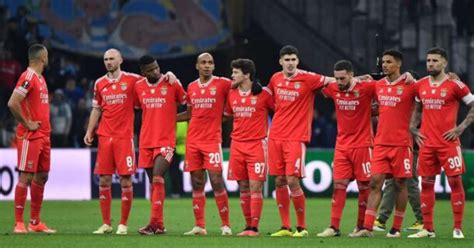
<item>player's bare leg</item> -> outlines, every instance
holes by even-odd
[[[395,194],[396,199],[395,202],[395,211],[393,225],[387,236],[392,238],[396,237],[400,237],[400,230],[403,222],[407,201],[408,203],[408,193],[406,185],[406,179],[404,178],[394,178]]]
[[[318,237],[336,237],[341,236],[340,229],[340,222],[343,211],[345,205],[347,192],[346,194],[347,186],[351,180],[348,179],[335,179],[333,185],[332,203],[331,210],[331,225],[322,232],[317,234]]]
[[[280,216],[281,220],[281,229],[270,235],[273,237],[292,236],[293,234],[290,227],[291,226],[290,219],[290,211],[289,207],[290,203],[290,197],[289,193],[287,177],[284,175],[280,175],[275,177],[276,197],[276,201]]]
[[[112,175],[100,175],[99,184],[99,199],[101,212],[102,216],[102,220],[103,224],[97,230],[92,233],[96,234],[107,234],[112,232],[111,219],[111,206],[112,198],[111,189],[112,179]]]
[[[305,196],[303,191],[300,185],[300,178],[295,176],[287,176],[288,185],[290,190],[290,194],[295,210],[297,218],[297,225],[296,230],[293,235],[293,237],[304,237],[310,235],[306,229],[305,214]]]
[[[184,233],[184,235],[206,235],[207,233],[205,226],[205,212],[206,198],[204,189],[206,181],[206,177],[205,170],[197,170],[195,171],[191,171],[191,181],[193,190],[192,195],[192,199],[193,209],[195,220],[195,225],[191,231]]]
[[[152,182],[151,210],[151,214],[150,221],[148,225],[138,230],[139,234],[146,235],[163,234],[167,231],[164,226],[163,215],[163,211],[165,196],[164,175],[168,170],[170,166],[169,162],[162,156],[159,156],[155,159],[153,168],[147,169],[149,177]]]
[[[208,172],[212,188],[213,188],[216,203],[222,223],[221,228],[221,235],[233,235],[230,227],[229,214],[229,210],[228,197],[221,171],[209,171]]]
[[[122,235],[126,235],[128,232],[128,226],[127,226],[129,215],[130,213],[133,200],[133,186],[132,182],[131,175],[122,175],[121,177],[120,175],[121,193],[121,217],[120,222],[118,226],[116,234]]]
[[[386,174],[376,174],[372,176],[369,185],[370,190],[367,205],[367,209],[365,214],[364,223],[363,229],[356,232],[350,234],[350,237],[373,237],[372,228],[373,230],[373,224],[376,217],[378,207],[381,201],[382,186],[385,180]]]

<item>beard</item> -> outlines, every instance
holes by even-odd
[[[441,70],[430,70],[432,71],[428,71],[428,73],[429,75],[434,77],[438,76],[441,72]]]

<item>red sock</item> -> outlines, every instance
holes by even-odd
[[[392,228],[399,230],[401,230],[401,228],[403,221],[405,213],[405,209],[401,210],[399,209],[395,209],[394,218]]]
[[[227,225],[225,226],[230,226],[229,215],[229,208],[227,191],[224,189],[220,190],[222,191],[214,191],[214,194],[216,203],[219,213],[222,222],[222,226]]]
[[[420,200],[421,200],[421,212],[422,210],[424,229],[425,229],[429,231],[433,231],[433,211],[435,203],[435,193],[434,188],[435,180],[430,179],[422,178],[422,188]]]
[[[163,208],[164,204],[165,196],[164,177],[157,175],[153,177],[153,187],[152,198],[151,203],[152,201],[152,207],[150,224],[155,224],[161,227],[165,226],[164,225],[163,216]]]
[[[200,227],[205,228],[205,211],[206,199],[205,192],[204,190],[200,191],[194,191],[193,189],[192,198],[193,209],[195,220],[196,226]]]
[[[291,192],[291,196],[297,218],[297,226],[302,228],[306,228],[305,217],[305,196],[303,191],[300,187],[298,189]]]
[[[290,199],[287,185],[279,187],[276,188],[276,200],[279,210],[280,218],[281,216],[282,227],[290,229],[290,220],[289,211]]]
[[[15,207],[15,222],[19,222],[23,223],[24,222],[23,217],[24,209],[28,191],[28,187],[25,183],[18,182],[15,189],[14,201]]]
[[[30,222],[34,225],[40,223],[40,213],[42,205],[44,192],[44,185],[39,184],[34,181],[32,181],[31,186],[31,193],[30,191],[31,199],[31,213]]]
[[[357,227],[359,227],[359,228],[363,227],[365,215],[366,210],[367,206],[369,192],[369,188],[368,183],[370,182],[359,182],[358,189],[359,189],[358,202],[358,212]]]
[[[250,191],[241,191],[240,194],[240,203],[243,214],[246,222],[246,226],[248,227],[251,226],[252,219],[251,216],[251,196]]]
[[[331,226],[336,229],[339,229],[340,225],[340,222],[343,210],[345,205],[346,199],[346,192],[347,186],[343,184],[335,184],[334,186],[332,199],[331,216]]]
[[[121,215],[120,224],[125,225],[127,225],[128,219],[130,212],[132,204],[133,198],[133,186],[125,188],[123,187],[120,189],[122,190],[121,197]]]
[[[258,228],[262,210],[263,206],[263,196],[261,191],[252,191],[251,194],[251,226],[255,228]]]
[[[462,224],[464,212],[465,200],[465,192],[463,186],[462,179],[459,175],[455,177],[448,177],[448,181],[452,191],[451,196],[451,202],[454,220],[454,223],[453,228],[458,229],[462,229]]]
[[[102,214],[103,224],[111,225],[111,203],[112,199],[111,192],[111,188],[109,187],[100,187],[99,190],[99,197],[101,212]]]
[[[367,208],[365,214],[364,222],[364,226],[363,227],[368,230],[371,231],[373,230],[373,226],[375,218],[376,218],[376,213],[377,215],[376,209]]]

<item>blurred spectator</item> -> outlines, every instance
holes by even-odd
[[[452,15],[456,23],[456,29],[457,35],[461,37],[466,35],[471,36],[474,34],[474,15],[472,15],[472,10],[474,10],[474,1],[470,0],[453,0],[452,5]]]
[[[7,11],[5,7],[6,6],[0,5],[0,42],[4,43],[3,42],[5,41],[7,33]],[[3,47],[3,44],[2,45]]]
[[[325,115],[320,115],[318,111],[315,109],[313,114],[312,131],[311,142],[310,140],[309,147],[327,148],[330,147],[331,141],[329,140],[328,133],[328,128],[331,124],[327,117],[323,116]]]
[[[5,41],[4,46],[6,50],[12,51],[13,56],[16,60],[20,62],[23,67],[27,67],[27,58],[28,60],[27,51],[28,48],[24,36],[19,29],[17,21],[14,17],[7,20],[7,37]]]
[[[31,17],[27,18],[27,29],[25,34],[25,38],[27,46],[38,43],[43,43],[44,38],[40,35],[39,30],[38,21],[35,19]]]
[[[89,109],[84,98],[82,98],[78,100],[77,106],[74,112],[73,113],[73,120],[70,137],[72,142],[71,142],[73,147],[84,147],[85,145],[83,141],[83,138],[86,132],[89,115]]]
[[[1,119],[3,120],[0,123],[0,147],[12,147],[16,146],[16,125],[17,125],[14,119],[12,118]]]
[[[76,80],[74,78],[70,78],[66,80],[66,83],[64,91],[66,98],[70,101],[72,109],[75,110],[78,104],[79,99],[80,99],[84,98],[85,94],[83,89],[81,87],[77,86]]]
[[[18,6],[16,14],[16,19],[19,29],[22,34],[26,34],[26,33],[28,29],[28,19],[29,11],[27,7],[23,5],[19,5],[21,6]]]
[[[65,98],[63,90],[58,89],[53,93],[53,98],[50,104],[51,128],[52,128],[51,141],[52,147],[68,147],[68,138],[71,130],[72,120],[72,111],[69,103]]]
[[[4,118],[7,112],[7,108],[6,108],[8,100],[15,86],[17,78],[18,78],[21,72],[21,67],[19,62],[12,58],[11,52],[7,50],[2,50],[0,47],[0,105],[2,106],[0,109],[0,119]]]

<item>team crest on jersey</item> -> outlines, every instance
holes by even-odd
[[[162,87],[160,90],[162,95],[166,95],[167,93],[167,87]]]
[[[353,93],[355,97],[359,97],[360,95],[360,94],[359,90],[354,90]]]
[[[295,82],[295,86],[294,84],[295,89],[299,89],[301,86],[301,82]]]
[[[114,83],[112,86],[113,91],[114,90],[116,89],[116,85]]]
[[[254,105],[257,103],[257,97],[256,96],[252,96],[251,99],[251,104]]]
[[[403,93],[403,86],[397,86],[397,95],[402,95]]]
[[[444,88],[440,90],[440,93],[441,97],[445,97],[447,94],[447,90],[448,89]]]
[[[121,90],[125,91],[127,88],[127,83],[123,82],[124,83],[120,83],[120,86]]]
[[[211,87],[210,90],[210,94],[212,95],[216,95],[217,90],[216,87]]]

